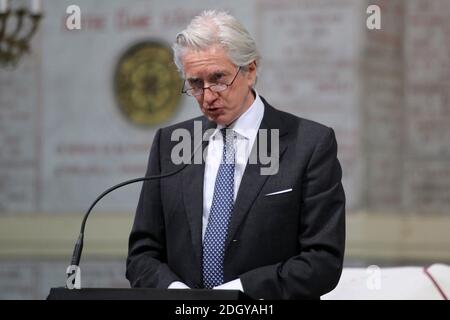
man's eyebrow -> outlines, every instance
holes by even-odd
[[[185,79],[190,82],[195,82],[203,79],[196,77],[189,77]]]
[[[217,70],[208,75],[207,79],[218,78],[216,77],[231,75],[229,74],[232,74],[225,70]],[[202,80],[204,79],[198,77],[192,76],[194,77],[189,77],[185,79],[188,81],[193,82],[197,81]]]
[[[226,76],[228,73],[225,71],[216,71],[212,73],[208,76],[209,79],[213,79],[218,78],[222,76]]]
[[[213,72],[209,75],[212,76],[216,76],[220,75],[221,76],[226,75],[230,75],[231,73],[226,70],[217,70]]]

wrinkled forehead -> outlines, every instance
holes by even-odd
[[[205,50],[186,50],[183,54],[181,61],[183,66],[183,71],[185,79],[192,78],[205,78],[210,75],[219,73],[225,75],[231,74],[236,67],[230,59],[227,53],[223,48],[214,46]]]

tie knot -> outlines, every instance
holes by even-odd
[[[235,131],[233,129],[227,128],[224,128],[220,129],[221,134],[224,139],[224,141],[227,140],[231,141],[233,139],[235,135]]]
[[[224,144],[223,147],[223,155],[224,163],[229,164],[234,164],[235,158],[235,150],[234,143],[235,131],[231,129],[223,128],[220,131],[222,135]]]

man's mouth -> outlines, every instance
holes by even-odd
[[[208,112],[215,112],[221,109],[222,108],[216,107],[210,107],[206,109]]]

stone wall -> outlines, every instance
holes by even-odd
[[[253,33],[263,57],[257,90],[275,107],[331,126],[336,132],[350,219],[355,211],[366,211],[373,215],[380,213],[407,216],[449,216],[450,207],[450,0],[367,1],[349,0],[264,0],[215,2],[205,0],[193,2],[129,0],[76,1],[82,11],[82,30],[69,30],[65,27],[66,9],[73,1],[46,0],[44,4],[45,17],[31,43],[32,51],[14,68],[0,68],[0,217],[29,217],[37,220],[42,215],[67,216],[82,215],[96,196],[113,184],[144,174],[150,144],[157,129],[201,114],[193,100],[183,96],[170,117],[150,126],[134,125],[119,109],[113,85],[116,66],[125,51],[140,41],[151,40],[168,45],[193,16],[205,8],[222,8],[235,15]],[[64,285],[65,257],[46,259],[34,252],[32,257],[26,256],[19,258],[0,253],[0,298],[44,298],[50,287]],[[125,286],[123,255],[107,260],[87,261],[86,286]],[[137,202],[140,185],[125,188],[105,198],[96,211],[106,217],[111,213],[132,216]],[[366,25],[366,8],[371,3],[381,7],[381,30],[367,30]],[[29,2],[13,1],[15,5]]]

